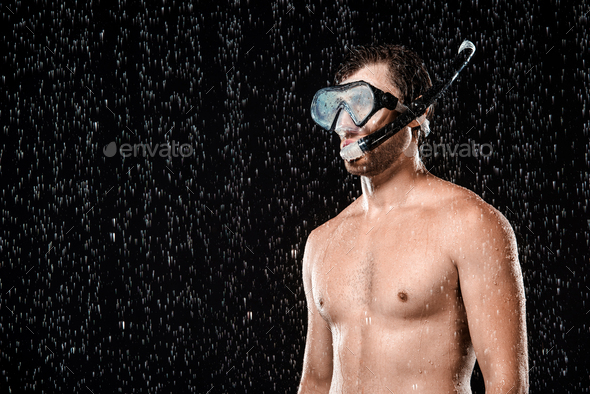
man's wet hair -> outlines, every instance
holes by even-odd
[[[383,45],[361,46],[350,49],[335,73],[335,83],[338,84],[356,72],[365,67],[370,67],[371,64],[384,64],[388,65],[390,83],[391,83],[400,90],[402,103],[407,104],[411,102],[427,91],[433,85],[421,58],[413,50],[401,45],[387,44]],[[426,119],[431,120],[433,117],[434,109],[432,105]]]

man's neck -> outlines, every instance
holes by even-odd
[[[405,157],[378,175],[369,177],[365,176],[361,176],[361,184],[363,193],[362,197],[362,206],[365,213],[368,218],[374,218],[394,208],[405,204],[417,182],[420,178],[425,176],[424,168],[421,161],[412,157]]]

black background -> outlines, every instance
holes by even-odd
[[[178,1],[153,2],[7,2],[2,4],[2,86],[0,162],[1,192],[0,267],[0,391],[5,392],[154,392],[237,393],[296,392],[301,372],[306,329],[306,310],[301,278],[301,258],[307,235],[360,195],[359,180],[347,174],[338,155],[338,138],[321,131],[309,118],[309,105],[316,90],[331,83],[335,69],[350,46],[373,43],[401,43],[418,51],[433,78],[440,77],[462,41],[469,38],[478,48],[473,60],[438,106],[429,143],[491,143],[494,151],[490,158],[437,156],[423,159],[433,174],[475,191],[509,218],[517,236],[526,289],[531,393],[588,393],[589,243],[589,104],[588,5],[559,2],[501,4],[418,2],[278,2],[193,3]],[[120,144],[189,143],[195,152],[190,157],[105,157],[102,149],[113,141]],[[474,371],[473,392],[483,393],[480,372]]]

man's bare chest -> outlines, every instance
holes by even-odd
[[[371,315],[388,318],[419,319],[447,308],[451,301],[457,301],[458,275],[454,266],[444,253],[444,238],[427,224],[407,226],[402,222],[395,225],[378,227],[343,225],[331,234],[322,253],[317,254],[312,273],[312,281],[314,300],[319,311],[325,319],[334,323],[360,313],[369,311]]]

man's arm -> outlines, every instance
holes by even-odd
[[[453,258],[459,273],[459,284],[467,315],[470,334],[477,359],[485,381],[486,393],[511,394],[519,394],[528,393],[528,356],[526,330],[525,295],[515,236],[510,224],[503,215],[483,201],[478,199],[475,205],[471,205],[462,217],[463,221],[459,227],[456,247]]]
[[[298,394],[317,393],[328,393],[330,389],[333,367],[333,360],[332,337],[331,332],[326,322],[320,315],[313,300],[312,275],[313,262],[317,260],[318,256],[318,248],[316,245],[319,241],[317,234],[318,230],[314,230],[308,238],[305,249],[302,268],[304,288],[308,312],[308,326],[304,358],[301,382],[299,387]]]

